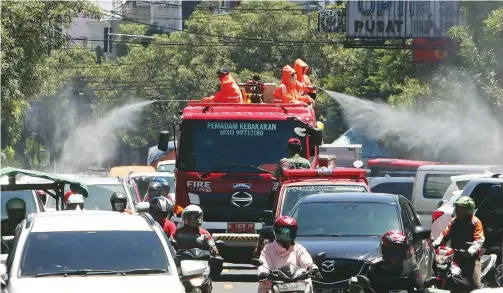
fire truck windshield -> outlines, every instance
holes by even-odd
[[[231,173],[262,173],[261,168],[274,171],[279,160],[287,155],[287,140],[296,136],[293,129],[299,125],[295,121],[289,120],[271,121],[237,120],[185,120],[182,125],[181,132],[179,154],[177,162],[177,169],[181,171],[188,171],[209,172],[216,169],[220,172]],[[298,137],[303,144],[302,156],[306,156],[305,138]],[[245,166],[255,166],[259,168],[251,168]]]

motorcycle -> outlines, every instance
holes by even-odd
[[[9,253],[12,248],[13,244],[14,236],[2,236],[1,239],[1,253],[2,255],[6,254],[10,254]]]
[[[212,256],[209,251],[198,248],[194,248],[190,249],[178,249],[176,255],[176,261],[181,277],[181,281],[185,288],[187,293],[211,293],[212,289],[211,266],[222,266],[224,261],[222,257],[218,256]],[[196,263],[198,265],[203,264],[205,268],[203,275],[194,277],[186,274],[185,272],[190,272]],[[177,247],[175,240],[171,239],[172,247]],[[218,244],[222,245],[224,244],[219,242]]]
[[[458,262],[454,260],[454,255],[463,255],[466,250],[460,249],[456,249],[446,246],[441,246],[436,249],[436,268],[434,268],[437,281],[435,285],[440,289],[450,290],[452,292],[469,292],[472,290],[469,277],[463,276],[462,271]],[[498,287],[497,280],[496,264],[497,258],[497,254],[481,255],[481,276],[482,284],[487,287]],[[471,245],[473,243],[468,242],[467,245]],[[481,250],[479,250],[479,254],[481,254]]]
[[[276,270],[271,270],[265,275],[261,275],[260,282],[269,281],[272,283],[271,289],[267,292],[272,293],[289,292],[294,293],[313,293],[313,288],[311,284],[305,281],[310,278],[315,278],[312,272],[305,269],[292,264],[288,264]],[[255,258],[252,262],[254,266],[261,266],[263,262]]]
[[[415,280],[411,278],[405,277],[400,277],[396,278],[386,278],[383,282],[381,288],[387,288],[384,292],[393,293],[403,293],[414,292]],[[358,275],[351,278],[349,282],[349,293],[376,293],[375,288],[372,288],[370,281],[366,276],[362,275]],[[431,287],[435,284],[436,278],[430,278],[424,281],[424,287],[427,288]],[[379,280],[376,281],[379,282]]]

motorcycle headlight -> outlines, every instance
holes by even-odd
[[[198,287],[202,286],[205,280],[205,277],[203,276],[199,276],[201,277],[197,277],[189,279],[190,284],[194,287]]]

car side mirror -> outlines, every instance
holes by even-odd
[[[437,203],[436,209],[437,207],[437,209],[441,207],[446,201],[442,200],[439,200]]]
[[[271,210],[264,210],[262,214],[263,214],[261,219],[259,219],[263,222],[268,223],[272,221],[273,217],[273,211]]]
[[[159,134],[157,148],[162,151],[166,152],[168,148],[169,138],[169,132],[167,131],[161,131]]]
[[[182,261],[180,266],[181,268],[182,277],[188,277],[192,278],[199,275],[203,275],[206,269],[206,264],[203,262],[190,262]]]
[[[147,202],[139,202],[136,207],[138,213],[142,213],[143,212],[148,213],[149,211],[150,204]]]
[[[318,128],[310,128],[309,130],[310,138],[309,140],[311,144],[315,146],[319,146],[322,145],[323,141],[323,130]]]
[[[427,228],[423,226],[416,226],[414,229],[414,234],[413,236],[415,240],[421,240],[430,238],[431,233],[431,229]]]

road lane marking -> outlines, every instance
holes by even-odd
[[[233,289],[233,285],[231,284],[224,284],[224,289],[230,290],[228,289]]]

